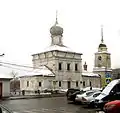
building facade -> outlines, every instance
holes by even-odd
[[[83,54],[74,52],[71,49],[64,45],[62,41],[63,35],[63,28],[59,26],[58,22],[56,17],[56,21],[54,25],[50,28],[51,40],[51,45],[43,52],[31,55],[33,56],[33,64],[34,68],[37,68],[41,66],[41,65],[45,65],[46,66],[54,73],[55,77],[55,81],[56,87],[60,87],[59,86],[63,89],[72,88],[70,87],[78,88],[82,87],[82,83],[81,85],[82,79],[82,60],[81,55]]]
[[[0,74],[0,98],[9,97],[10,97],[10,81],[12,78],[7,76],[5,77],[4,75]]]
[[[46,89],[55,89],[55,83],[54,85],[55,80],[55,76],[46,66],[42,66],[36,69],[33,69],[25,74],[24,76],[20,76],[19,78],[20,82],[20,90],[25,92],[23,93],[25,94],[34,94],[39,91],[41,92],[42,91]]]
[[[111,78],[112,71],[111,66],[111,54],[107,51],[107,47],[105,43],[104,44],[103,35],[103,28],[101,28],[101,42],[98,47],[98,52],[95,53],[95,58],[93,71],[94,73],[98,73],[101,77],[101,82],[102,86],[106,85],[107,83],[107,78]]]
[[[120,68],[114,68],[116,69],[112,69],[112,80],[116,79],[120,79]]]
[[[82,81],[83,87],[83,88],[88,87],[96,87],[100,88],[101,86],[101,82],[100,75],[96,73],[90,72],[87,71],[87,65],[85,61],[85,64],[83,66],[82,76],[83,82]]]

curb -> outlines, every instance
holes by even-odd
[[[59,97],[65,97],[67,95],[63,94],[52,94],[50,95],[43,95],[29,96],[19,96],[6,98],[1,99],[1,101],[8,100],[14,100],[25,99],[29,99],[42,98],[46,98]]]

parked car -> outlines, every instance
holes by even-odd
[[[94,105],[95,98],[99,95],[100,95],[101,91],[95,91],[97,92],[90,93],[90,94],[83,97],[82,96],[81,103],[84,104],[85,104],[91,107],[95,106]]]
[[[109,102],[104,105],[104,112],[107,113],[120,113],[120,100],[117,100]]]
[[[82,88],[83,91],[96,90],[101,90],[99,91],[103,90],[101,88],[93,87],[85,87],[87,88]]]
[[[103,109],[103,107],[107,102],[115,100],[120,100],[120,79],[116,79],[118,80],[114,80],[109,83],[104,89],[101,93],[100,95],[95,98],[95,102],[94,103],[96,107]]]
[[[76,91],[70,95],[68,95],[67,100],[69,102],[74,102],[75,104],[75,99],[77,94],[82,94],[86,91]]]
[[[70,88],[68,89],[66,94],[67,98],[72,94],[77,91],[80,91],[80,89]]]
[[[80,102],[81,103],[83,97],[91,95],[95,92],[97,91],[95,90],[90,90],[88,91],[87,91],[81,94],[77,94],[75,100],[75,102]]]

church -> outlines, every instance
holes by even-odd
[[[37,53],[32,55],[33,59],[32,59],[34,70],[38,70],[31,73],[29,73],[21,77],[20,78],[20,89],[23,90],[33,90],[31,91],[37,90],[50,89],[48,88],[55,89],[60,89],[77,88],[81,89],[85,87],[101,87],[102,81],[101,82],[101,77],[104,77],[105,71],[111,72],[111,70],[109,70],[111,65],[110,58],[110,53],[107,52],[107,48],[105,44],[103,42],[103,36],[101,42],[101,43],[99,46],[98,51],[99,52],[95,53],[95,65],[92,73],[87,71],[87,66],[86,61],[84,65],[82,63],[82,53],[78,53],[73,51],[68,47],[64,45],[62,40],[63,38],[63,29],[58,23],[57,17],[54,25],[50,28],[51,40],[51,45],[42,52],[41,53]],[[105,60],[107,57],[107,61]],[[109,61],[108,63],[106,62]],[[45,68],[40,68],[43,67]]]
[[[99,74],[101,77],[101,87],[103,87],[108,84],[111,80],[112,75],[111,60],[111,55],[108,51],[107,49],[108,49],[105,43],[104,44],[103,33],[103,27],[101,27],[101,42],[98,47],[98,52],[95,53],[95,58],[93,72]]]

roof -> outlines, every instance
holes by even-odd
[[[64,46],[56,45],[52,45],[44,49],[41,53],[49,52],[50,51],[57,51],[55,50],[60,51],[66,52],[73,53],[74,53],[82,55],[82,53],[78,53],[74,51],[68,47],[63,45]],[[40,53],[36,53],[39,54],[40,54]],[[37,54],[32,54],[35,55]]]
[[[107,71],[111,72],[112,70],[112,68],[107,68],[103,66],[104,67],[95,67],[94,66],[93,71],[99,71],[97,72],[102,71],[105,72],[103,71]]]
[[[105,50],[101,50],[103,51],[99,51],[94,54],[97,54],[99,53],[110,54],[108,55],[112,54],[108,52]]]
[[[38,75],[41,76],[39,75],[48,76],[55,76],[53,72],[52,74],[52,72],[49,68],[45,66],[41,66],[37,68],[35,68],[31,66],[27,66],[13,65],[5,64],[3,63],[0,69],[0,78],[5,78],[3,79],[7,78],[5,79],[13,78],[13,74],[16,74],[16,77],[29,76]]]
[[[48,47],[44,50],[45,52],[48,51],[57,50],[64,51],[73,52],[71,49],[65,46],[53,45]]]
[[[0,72],[0,79],[12,79],[12,77],[8,75],[2,74]]]
[[[82,73],[82,76],[95,77],[100,77],[99,74],[93,73],[94,72],[89,72],[84,70]]]
[[[41,76],[54,77],[55,76],[51,70],[50,70],[45,66],[40,66],[39,68],[35,69],[33,69],[25,74],[24,77],[27,76],[25,77],[30,76]],[[23,77],[22,75],[21,77]]]

